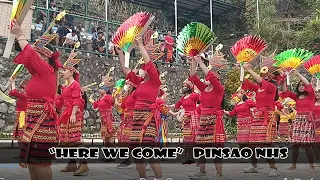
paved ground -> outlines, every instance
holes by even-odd
[[[227,179],[247,180],[270,179],[279,180],[283,180],[287,177],[287,180],[311,180],[313,177],[313,180],[320,180],[320,168],[316,169],[316,173],[310,174],[308,171],[308,164],[300,164],[296,171],[289,171],[284,169],[289,168],[289,164],[279,164],[278,168],[280,172],[280,176],[275,178],[268,178],[269,169],[267,164],[259,164],[259,173],[253,174],[244,174],[241,170],[249,165],[244,163],[240,163],[238,164],[224,164],[224,174]],[[95,180],[122,180],[139,179],[134,165],[131,169],[117,169],[116,164],[108,163],[102,164],[89,164],[90,171],[86,176],[78,177],[73,177],[71,173],[59,173],[60,169],[64,167],[64,164],[55,164],[52,166],[53,174],[54,179],[61,180],[59,179],[78,180],[86,179]],[[163,172],[163,179],[170,178],[173,180],[184,180],[189,179],[188,176],[198,172],[198,168],[194,165],[184,166],[180,164],[162,164]],[[4,180],[22,180],[29,179],[28,171],[19,167],[15,164],[0,164],[0,179],[4,177]],[[215,179],[214,177],[215,171],[212,164],[207,164],[210,179]],[[153,178],[153,172],[148,170],[148,180]]]

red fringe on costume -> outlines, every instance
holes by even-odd
[[[291,124],[288,122],[280,122],[278,128],[278,135],[281,142],[285,141],[289,141],[291,138],[292,133],[291,128]]]
[[[260,144],[260,143],[265,144],[267,144],[272,143],[276,136],[276,124],[274,111],[270,109],[265,108],[261,108],[257,109],[256,107],[253,112],[253,118],[251,126],[250,137],[250,142]]]
[[[15,113],[16,116],[14,125],[13,130],[13,138],[12,136],[13,140],[15,140],[20,141],[22,137],[23,133],[25,129],[25,127],[20,128],[19,125],[20,111],[16,111],[16,115]]]
[[[51,165],[53,157],[54,156],[49,153],[48,149],[56,146],[58,141],[57,132],[55,125],[55,121],[57,118],[54,109],[53,104],[46,103],[42,100],[28,100],[27,110],[26,114],[27,118],[26,119],[26,128],[23,134],[22,139],[22,144],[20,154],[20,158],[21,162],[30,164],[46,166]]]
[[[101,122],[101,137],[104,141],[105,139],[106,138],[112,138],[116,139],[117,138],[116,131],[115,120],[113,116],[112,110],[110,109],[111,110],[101,111],[100,110]]]
[[[307,144],[315,142],[314,139],[314,126],[313,122],[315,118],[314,117],[312,112],[303,112],[305,113],[298,112],[294,121],[293,120],[292,129],[292,142],[298,144]]]
[[[316,143],[320,143],[320,117],[317,117],[316,119],[315,117],[314,124],[315,133],[314,138]]]
[[[124,110],[121,124],[120,128],[118,132],[118,138],[120,142],[125,144],[130,142],[131,129],[133,122],[133,110]]]
[[[183,141],[185,143],[195,143],[195,141],[197,136],[197,132],[200,125],[199,119],[199,115],[198,115],[197,111],[186,111],[184,116],[183,119],[182,125]]]

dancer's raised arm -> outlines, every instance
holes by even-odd
[[[131,69],[126,67],[125,66],[125,57],[123,52],[119,47],[115,47],[116,52],[118,53],[118,57],[120,62],[121,68],[124,74],[127,75],[131,72]]]
[[[255,80],[257,83],[261,84],[263,79],[260,77],[260,75],[253,71],[252,66],[253,65],[247,64],[245,65],[244,66],[244,67],[250,74]]]

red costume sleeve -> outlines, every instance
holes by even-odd
[[[233,117],[233,116],[237,115],[237,104],[233,109],[233,110],[229,112],[229,116]]]
[[[96,101],[93,103],[93,108],[96,109],[98,108],[98,101],[100,100]]]
[[[14,59],[14,63],[19,64],[23,64],[28,71],[29,71],[31,75],[38,73],[42,75],[46,75],[48,72],[52,72],[55,70],[49,64],[41,59],[41,58],[33,48],[28,44],[20,54]]]
[[[249,99],[245,101],[245,102],[249,108],[251,108],[255,107],[255,102]]]
[[[151,81],[154,81],[158,83],[159,84],[161,84],[161,82],[159,78],[159,74],[157,69],[154,65],[152,61],[147,62],[149,63],[143,65],[142,68],[144,70],[148,73],[149,76]]]
[[[76,106],[81,106],[83,105],[83,101],[81,93],[81,88],[79,83],[74,82],[73,84],[72,91],[73,105]]]
[[[189,76],[188,80],[194,83],[200,91],[204,91],[204,90],[206,87],[206,85],[200,81],[199,77],[195,74],[195,75],[191,77],[192,76]]]
[[[280,102],[276,101],[274,102],[275,106],[276,107],[278,108],[276,109],[281,111],[283,108],[282,104]]]
[[[56,95],[55,100],[55,106],[59,109],[61,109],[63,105],[63,97],[60,95]]]
[[[104,99],[105,102],[111,104],[113,107],[114,103],[113,99],[111,95],[106,95],[106,97]]]
[[[284,98],[288,97],[294,100],[297,100],[297,98],[296,94],[288,90],[287,91],[282,93],[282,98]]]
[[[206,80],[210,82],[213,87],[214,88],[219,91],[223,91],[224,89],[223,85],[221,83],[216,76],[214,76],[213,72],[209,71],[206,77]]]
[[[180,109],[181,106],[183,102],[184,97],[185,96],[181,97],[177,103],[176,102],[175,107],[176,109]]]
[[[132,71],[126,76],[127,81],[128,80],[129,80],[136,85],[139,85],[143,80],[144,79],[138,76]]]
[[[242,89],[247,90],[253,91],[256,92],[258,91],[259,87],[258,85],[254,84],[248,80],[246,78],[242,84]]]
[[[15,90],[11,90],[9,93],[9,97],[10,96],[21,99],[23,98],[27,99],[27,95],[24,93],[19,92],[17,89],[13,89]]]
[[[314,93],[314,90],[311,83],[309,85],[305,86],[305,91],[309,93],[307,94]]]

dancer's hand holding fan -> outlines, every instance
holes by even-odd
[[[318,55],[313,57],[303,65],[308,72],[312,75],[316,77],[316,90],[319,90],[320,88],[320,80],[319,82],[320,76],[320,55]]]
[[[275,57],[276,64],[275,62],[274,66],[283,70],[285,73],[287,77],[287,85],[291,84],[290,83],[290,77],[289,73],[294,69],[296,69],[304,63],[308,61],[313,55],[313,53],[307,50],[301,49],[291,49],[282,52],[276,56]]]
[[[267,47],[267,45],[265,41],[261,38],[257,36],[251,35],[250,35],[241,39],[234,44],[230,50],[233,55],[236,59],[238,63],[240,63],[241,70],[240,75],[240,81],[242,82],[244,79],[244,64],[249,63],[259,56]]]
[[[207,26],[201,23],[197,22],[193,22],[191,23],[186,25],[181,31],[178,36],[177,43],[177,50],[181,53],[188,57],[193,57],[198,55],[206,51],[206,50],[216,39],[215,35],[214,34]]]
[[[151,23],[154,18],[150,13],[146,12],[140,12],[135,14],[126,20],[118,29],[112,39],[111,42],[115,45],[121,48],[125,53],[125,67],[129,67],[129,61],[130,53],[133,47],[134,43],[136,37],[143,34]]]

